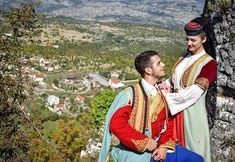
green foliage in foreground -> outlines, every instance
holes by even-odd
[[[0,40],[0,61],[1,59],[0,68],[0,136],[0,161],[29,161],[28,151],[29,149],[30,135],[30,131],[29,126],[27,123],[26,117],[22,110],[22,106],[25,100],[31,95],[32,89],[32,85],[27,76],[24,72],[24,66],[26,66],[23,61],[23,55],[22,46],[23,40],[31,41],[31,38],[39,32],[37,22],[40,16],[35,12],[35,8],[39,5],[35,3],[24,4],[23,2],[19,8],[13,8],[8,12],[1,15]],[[10,33],[10,35],[4,34],[6,33]]]
[[[102,91],[94,97],[91,101],[91,110],[90,108],[89,112],[91,116],[92,125],[95,129],[99,129],[103,124],[105,119],[105,116],[107,112],[113,101],[116,94],[116,92],[111,89],[107,89],[109,88],[106,89]]]

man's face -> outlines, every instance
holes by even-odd
[[[204,49],[203,44],[206,40],[206,37],[202,38],[199,34],[198,36],[186,36],[186,44],[188,48],[188,50],[192,52],[194,54],[195,54],[202,51]]]
[[[155,55],[156,56],[151,57],[152,66],[150,67],[151,71],[150,69],[150,75],[154,77],[155,78],[160,79],[164,77],[165,76],[165,72],[164,69],[165,65],[161,60],[159,56]]]

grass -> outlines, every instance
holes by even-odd
[[[42,124],[44,129],[43,128],[43,132],[44,136],[48,138],[50,136],[56,131],[57,127],[56,121],[47,121]]]

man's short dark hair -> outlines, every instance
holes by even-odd
[[[142,77],[144,77],[145,72],[145,68],[147,67],[151,67],[152,66],[151,57],[157,55],[159,56],[158,52],[154,51],[147,51],[137,54],[136,58],[135,59],[135,67],[138,72],[139,72]]]

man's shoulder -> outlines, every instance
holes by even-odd
[[[121,90],[118,94],[121,95],[129,95],[133,93],[134,87],[133,86],[129,86]]]

